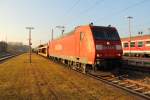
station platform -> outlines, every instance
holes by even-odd
[[[29,60],[28,54],[23,54],[18,56],[17,56],[10,59],[0,64],[0,100],[114,100],[118,99],[125,100],[138,100],[138,98],[126,92],[119,89],[103,83],[99,81],[81,74],[72,70],[70,70],[61,65],[54,63],[49,60],[35,54],[32,54],[32,63],[30,64],[28,60]]]
[[[146,58],[136,57],[123,57],[124,64],[125,63],[129,65],[137,66],[142,67],[149,67],[150,69],[150,58]]]

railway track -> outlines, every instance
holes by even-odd
[[[93,78],[97,80],[101,81],[105,83],[116,87],[124,90],[128,92],[130,92],[130,93],[143,98],[147,100],[150,100],[150,86],[148,85],[139,83],[133,80],[129,79],[127,74],[119,75],[114,75],[113,73],[105,74],[104,73],[96,75],[97,74],[90,73],[90,72],[85,74],[80,71],[73,69],[71,70],[76,71],[82,74]],[[65,65],[61,63],[58,63],[64,66],[68,66],[69,65]]]
[[[8,55],[1,58],[0,58],[0,63],[15,56],[13,57],[20,55],[20,54]],[[22,54],[22,53],[21,53]]]
[[[11,55],[7,56],[0,58],[0,62],[1,62],[10,58],[14,57],[16,55]]]
[[[105,73],[99,74],[97,75],[90,72],[89,72],[85,74],[78,70],[72,69],[72,70],[80,73],[89,77],[91,77],[97,80],[101,81],[105,83],[116,87],[124,90],[128,92],[130,92],[130,93],[143,98],[147,100],[150,100],[150,85],[146,85],[146,84],[139,83],[136,81],[132,80],[128,78],[128,74],[119,75],[113,74],[115,73],[103,74]],[[66,65],[62,63],[51,60],[52,61],[55,63],[57,63],[66,67],[67,66],[68,68],[68,65]],[[70,66],[69,69],[70,71]]]
[[[116,86],[114,87],[120,88],[129,92],[133,94],[149,100],[150,100],[150,87],[149,85],[145,85],[129,79],[125,77],[127,77],[127,75],[116,76],[110,75],[105,75],[107,76],[101,75],[96,75],[89,73],[87,74],[86,75],[98,80],[99,80],[108,84],[111,85]]]

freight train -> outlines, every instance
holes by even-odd
[[[150,57],[150,35],[142,35],[138,36],[134,36],[130,38],[131,37],[123,38],[121,39],[122,43],[123,50],[123,54],[126,56],[133,56],[138,57],[136,56],[146,57]]]
[[[114,68],[120,66],[121,62],[122,56],[123,51],[122,50],[121,41],[118,33],[115,27],[107,26],[94,26],[91,24],[89,25],[79,26],[77,27],[72,31],[60,37],[49,42],[48,45],[47,50],[48,48],[48,55],[45,56],[47,56],[52,59],[52,60],[61,62],[68,65],[69,66],[73,69],[76,69],[81,71],[84,73],[85,73],[90,70],[103,69],[109,69]]]

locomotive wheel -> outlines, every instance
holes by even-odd
[[[77,69],[76,64],[74,61],[71,67],[71,69],[72,69],[76,70]]]
[[[83,74],[84,72],[84,75],[87,71],[86,64],[81,64],[81,68],[83,70],[81,70]]]
[[[96,65],[92,65],[92,70],[95,72],[97,70],[97,66]]]
[[[71,69],[72,63],[71,61],[68,61],[68,68]]]

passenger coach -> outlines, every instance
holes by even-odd
[[[49,47],[47,43],[45,44],[39,45],[37,49],[37,53],[40,55],[47,57],[48,57],[49,53],[48,55],[48,49]]]
[[[121,41],[122,41],[123,53],[125,56],[129,56],[131,53],[131,56],[139,56],[150,57],[150,35],[141,35],[139,36],[135,36],[131,37],[131,41],[130,43],[130,38],[129,37],[125,38],[122,38]]]

